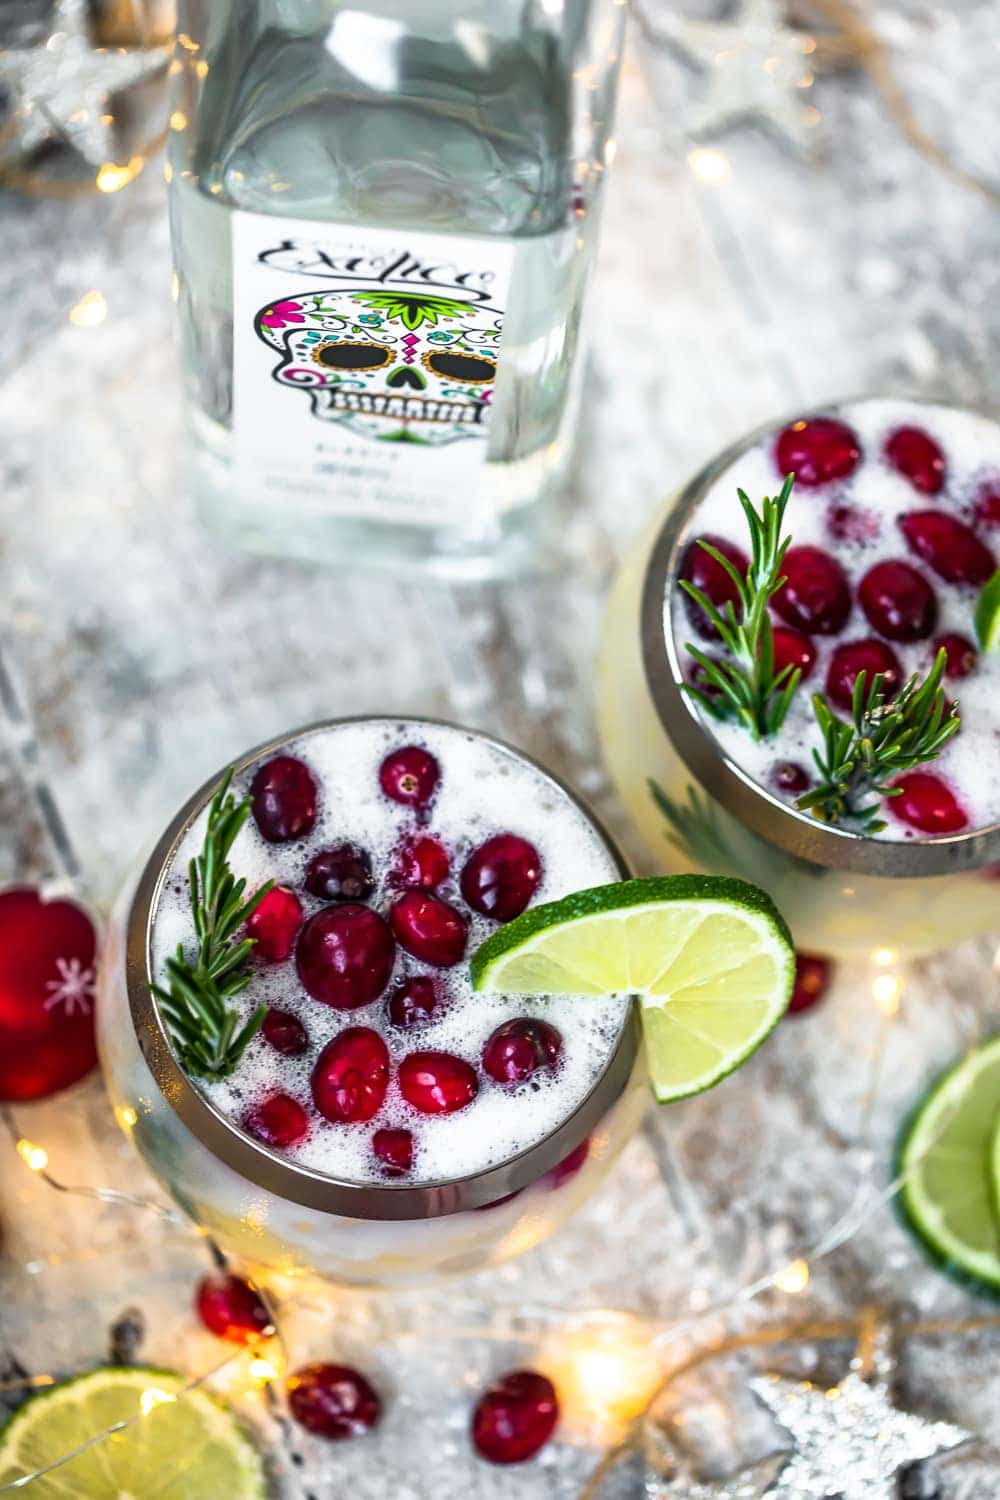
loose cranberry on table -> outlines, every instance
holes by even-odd
[[[518,1370],[503,1376],[480,1397],[473,1412],[471,1434],[474,1447],[482,1457],[496,1464],[518,1463],[534,1457],[549,1440],[557,1423],[559,1412],[555,1387],[546,1376],[532,1370]]]
[[[528,1079],[540,1070],[554,1071],[559,1061],[562,1048],[562,1037],[557,1029],[544,1021],[527,1018],[518,1018],[503,1023],[493,1032],[483,1048],[482,1061],[484,1071],[499,1084],[516,1085]]]
[[[787,667],[800,668],[803,682],[808,679],[815,664],[816,656],[816,648],[808,636],[797,630],[784,626],[778,626],[773,628],[774,667],[776,675]]]
[[[418,975],[400,981],[394,988],[388,1004],[388,1014],[391,1024],[402,1029],[407,1029],[428,1023],[443,1001],[439,983],[432,976]]]
[[[390,1064],[388,1049],[382,1037],[370,1028],[352,1026],[331,1040],[320,1054],[311,1077],[312,1096],[318,1110],[329,1121],[342,1124],[363,1122],[372,1119],[382,1106],[388,1087]]]
[[[293,892],[277,885],[264,896],[246,923],[247,936],[254,940],[253,958],[266,963],[281,963],[288,959],[292,953],[303,915],[301,903]]]
[[[301,1426],[314,1435],[334,1440],[341,1440],[363,1434],[375,1425],[380,1415],[380,1403],[378,1395],[366,1377],[351,1367],[329,1363],[314,1363],[299,1368],[287,1377],[286,1386],[289,1408],[293,1417]]]
[[[691,541],[686,548],[680,568],[680,577],[699,588],[724,615],[726,603],[736,604],[739,596],[734,582],[724,567],[701,546],[702,541],[709,543],[732,564],[741,576],[745,575],[749,565],[747,555],[725,538],[709,534]],[[690,623],[695,632],[706,639],[718,639],[718,633],[701,606],[684,592],[684,606]]]
[[[887,699],[894,697],[902,687],[903,673],[901,663],[892,648],[878,638],[871,637],[844,643],[836,648],[831,657],[825,685],[827,696],[834,705],[845,710],[851,709],[855,681],[862,670],[866,672],[866,686],[870,686],[875,675],[881,674],[883,678],[883,690]]]
[[[529,904],[538,886],[542,873],[541,858],[536,848],[527,840],[515,834],[503,833],[489,839],[472,853],[462,870],[460,884],[463,897],[474,910],[497,921],[507,922],[519,915]]]
[[[255,774],[251,787],[251,804],[254,820],[264,839],[272,843],[282,843],[303,837],[311,831],[315,823],[317,807],[317,786],[311,771],[303,762],[293,756],[281,755],[262,765]]]
[[[803,795],[811,785],[811,779],[807,771],[797,763],[787,761],[777,763],[772,770],[770,778],[771,785],[777,790],[788,795]]]
[[[435,792],[440,776],[440,768],[436,758],[423,748],[416,746],[407,746],[390,753],[381,764],[379,775],[380,785],[386,796],[397,803],[419,809],[426,806]]]
[[[384,1174],[388,1176],[401,1176],[409,1172],[412,1166],[413,1154],[413,1137],[411,1131],[400,1128],[384,1128],[376,1131],[372,1138],[373,1152],[382,1165]]]
[[[990,550],[965,523],[941,511],[928,510],[904,514],[899,519],[899,525],[911,550],[947,582],[979,587],[987,581],[995,570],[995,562]]]
[[[838,633],[847,621],[851,607],[850,589],[846,573],[837,560],[827,552],[812,546],[790,547],[781,566],[786,581],[773,597],[773,607],[786,623],[808,633],[825,635]]]
[[[960,803],[946,782],[932,772],[915,769],[898,778],[893,785],[901,792],[887,799],[886,805],[893,816],[917,831],[932,835],[941,835],[959,832],[968,825],[968,818]]]
[[[304,886],[308,892],[322,900],[330,902],[364,902],[372,893],[374,885],[370,858],[366,852],[354,844],[344,843],[317,853],[310,861],[305,871]]]
[[[290,1095],[280,1092],[271,1095],[251,1106],[243,1120],[243,1129],[266,1145],[279,1149],[287,1149],[295,1145],[305,1138],[309,1127],[308,1117],[302,1105]]]
[[[398,1075],[400,1090],[405,1100],[421,1114],[449,1114],[466,1107],[477,1096],[479,1085],[475,1070],[464,1060],[448,1053],[437,1051],[423,1051],[410,1054],[400,1063]]]
[[[940,636],[934,643],[935,655],[938,650],[944,649],[946,656],[945,677],[952,680],[961,680],[970,675],[978,665],[979,658],[977,648],[969,638],[957,632],[949,632]]]
[[[282,1055],[289,1056],[301,1055],[308,1050],[309,1038],[306,1028],[300,1019],[292,1012],[276,1007],[270,1007],[266,1013],[261,1029],[262,1035],[269,1045]]]
[[[411,889],[398,899],[390,910],[389,917],[393,933],[402,947],[419,960],[440,967],[450,967],[460,962],[465,954],[467,935],[467,920],[456,909],[430,893]]]
[[[905,426],[897,429],[890,435],[885,444],[885,456],[891,466],[906,478],[921,494],[938,495],[944,486],[946,477],[946,465],[944,455],[939,445],[925,430],[912,426]]]
[[[818,955],[796,951],[795,959],[796,963],[794,987],[788,1010],[792,1014],[798,1014],[810,1009],[823,999],[828,988],[833,970],[833,963],[828,959]]]
[[[855,433],[845,423],[833,418],[819,416],[798,421],[786,427],[776,440],[775,459],[779,474],[794,473],[797,486],[809,488],[847,477],[853,472],[862,456],[861,445]]]
[[[399,848],[391,877],[392,884],[403,887],[434,890],[446,880],[450,871],[450,859],[448,853],[439,840],[429,834],[406,838]]]
[[[898,560],[887,560],[874,565],[861,579],[858,589],[858,598],[869,625],[893,641],[911,642],[927,638],[933,632],[937,619],[937,601],[933,589],[924,577],[908,563]]]
[[[307,921],[300,934],[296,952],[297,971],[304,987],[312,998],[337,1009],[353,1009],[372,1002],[382,994],[390,979],[395,957],[395,943],[389,926],[379,914],[364,905],[346,904],[324,908]]]
[[[218,1337],[239,1344],[248,1344],[267,1336],[274,1331],[267,1309],[259,1295],[246,1280],[233,1274],[217,1273],[203,1277],[196,1290],[195,1305],[198,1316],[206,1328]]]

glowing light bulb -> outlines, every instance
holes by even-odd
[[[248,1372],[252,1379],[262,1382],[266,1382],[275,1379],[279,1373],[275,1365],[268,1359],[261,1357],[255,1357],[249,1362]]]
[[[89,290],[68,313],[69,321],[75,326],[85,328],[93,328],[104,322],[108,311],[106,300],[100,290]]]
[[[898,975],[891,973],[887,973],[876,976],[871,987],[876,1006],[884,1017],[891,1019],[898,1015],[902,984]]]
[[[798,1257],[773,1276],[773,1283],[778,1289],[788,1294],[794,1295],[803,1292],[810,1281],[810,1271],[807,1261]]]
[[[176,132],[181,132],[186,129],[188,122],[186,114],[180,110],[176,110],[170,115],[169,122],[170,129]]]
[[[539,1352],[538,1366],[552,1379],[560,1394],[560,1407],[566,1431],[586,1440],[609,1444],[618,1440],[630,1421],[644,1411],[664,1378],[661,1363],[648,1329],[639,1320],[625,1314],[603,1314],[554,1333]]]
[[[105,193],[114,193],[130,183],[138,174],[144,164],[144,159],[140,154],[131,158],[127,164],[105,163],[99,169],[95,180],[98,190]]]
[[[708,148],[694,148],[688,154],[688,163],[694,174],[702,180],[714,185],[718,185],[728,180],[731,174],[730,164],[724,153],[716,149]]]
[[[141,1392],[139,1400],[140,1413],[146,1418],[157,1406],[170,1403],[176,1400],[176,1396],[155,1387],[149,1387]]]
[[[16,1143],[16,1149],[21,1158],[32,1172],[43,1172],[48,1164],[49,1159],[47,1151],[41,1146],[35,1144],[23,1138]]]
[[[130,1106],[125,1105],[116,1107],[115,1114],[117,1119],[121,1127],[127,1130],[133,1128],[137,1122],[138,1118],[137,1112]]]

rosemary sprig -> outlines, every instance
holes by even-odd
[[[924,680],[914,673],[894,700],[887,701],[882,673],[873,676],[869,684],[865,670],[859,673],[854,683],[850,723],[834,715],[824,695],[814,695],[812,702],[824,745],[812,753],[821,778],[819,784],[797,800],[797,807],[832,825],[846,819],[856,823],[864,834],[878,834],[887,824],[878,816],[881,799],[899,794],[891,779],[937,757],[945,743],[957,732],[960,722],[957,705],[947,702],[941,683],[948,655],[942,648]]]
[[[752,554],[745,577],[713,544],[701,539],[698,544],[727,572],[737,594],[738,608],[729,600],[721,612],[699,587],[682,578],[679,586],[703,610],[720,637],[726,655],[715,658],[688,642],[686,648],[701,670],[698,681],[684,688],[713,718],[738,721],[757,739],[774,734],[781,727],[801,678],[801,669],[787,665],[776,673],[769,602],[785,582],[781,569],[791,538],[781,536],[784,516],[795,478],[789,474],[778,497],[765,497],[758,513],[743,490],[737,492],[749,528]]]
[[[233,774],[230,767],[211,801],[202,851],[189,864],[190,901],[197,942],[194,955],[186,954],[181,944],[166,964],[170,987],[152,986],[163,1016],[168,1023],[179,1059],[186,1072],[214,1080],[230,1075],[262,1023],[267,1007],[259,1006],[239,1030],[239,1011],[226,1004],[247,987],[252,977],[249,959],[254,939],[235,936],[275,882],[269,881],[245,902],[245,879],[235,879],[227,861],[231,848],[250,812],[249,797],[239,803],[229,790]]]

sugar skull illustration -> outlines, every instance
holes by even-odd
[[[484,436],[493,390],[504,313],[446,297],[407,291],[336,289],[306,292],[268,304],[255,317],[256,334],[282,356],[271,375],[278,384],[307,392],[314,417],[338,424],[368,439],[438,445]]]

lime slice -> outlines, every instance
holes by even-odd
[[[769,898],[757,888],[737,879],[683,875],[633,880],[582,891],[555,902],[532,907],[492,935],[474,954],[471,964],[473,987],[482,992],[589,995],[634,994],[639,998],[653,1093],[661,1103],[704,1091],[729,1074],[760,1045],[786,1010],[794,980],[794,953],[787,927]]]
[[[994,1221],[1000,1236],[1000,1108],[998,1108],[993,1127],[989,1151],[989,1168],[991,1191],[991,1201]]]
[[[105,1367],[56,1385],[25,1403],[0,1432],[0,1487],[52,1464],[102,1430],[122,1421],[131,1424],[30,1484],[31,1500],[143,1500],[151,1496],[164,1500],[263,1500],[266,1482],[261,1460],[231,1413],[199,1387],[177,1399],[187,1380],[176,1373],[145,1367]]]
[[[982,588],[974,612],[974,625],[980,645],[985,652],[993,652],[1000,644],[1000,569],[998,569]]]
[[[911,1226],[931,1254],[948,1268],[958,1270],[1000,1291],[1000,1228],[995,1214],[988,1156],[1000,1107],[1000,1034],[961,1059],[939,1078],[917,1107],[899,1148],[899,1167],[905,1178],[899,1201]]]

